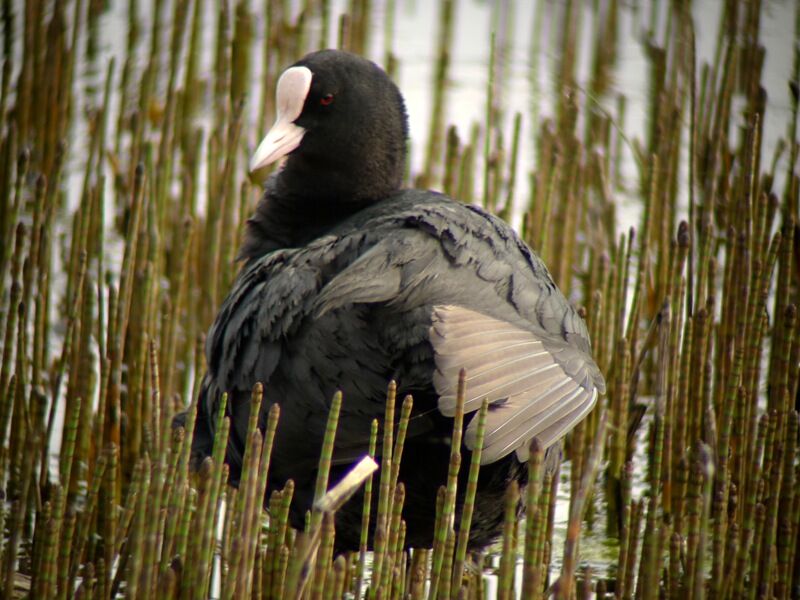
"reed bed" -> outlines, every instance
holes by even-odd
[[[450,472],[440,491],[434,547],[404,551],[403,484],[397,477],[412,398],[400,399],[388,384],[385,419],[373,424],[371,450],[382,448],[380,471],[367,459],[342,487],[327,479],[341,396],[332,400],[314,507],[302,532],[286,526],[293,484],[263,500],[279,409],[273,406],[264,432],[251,419],[240,487],[229,488],[223,459],[229,422],[219,416],[213,454],[195,473],[188,470],[194,410],[184,428],[172,429],[171,418],[194,400],[204,366],[203,335],[237,271],[234,259],[244,222],[259,193],[245,178],[247,156],[274,113],[273,92],[280,71],[307,51],[337,40],[340,47],[367,54],[382,31],[382,54],[373,57],[395,73],[404,58],[395,52],[395,1],[350,0],[340,17],[332,2],[154,0],[148,11],[135,1],[115,3],[128,13],[124,57],[109,57],[98,42],[110,4],[91,0],[3,2],[0,104],[0,354],[0,588],[4,598],[202,598],[484,598],[492,589],[498,598],[797,598],[800,593],[800,446],[798,433],[800,236],[797,114],[800,76],[800,8],[781,7],[796,26],[788,91],[763,88],[764,47],[759,37],[763,2],[721,2],[713,62],[699,63],[690,2],[673,2],[664,10],[606,0],[538,4],[530,30],[530,75],[535,93],[552,98],[551,111],[534,99],[528,112],[512,115],[506,110],[509,5],[495,5],[484,120],[466,133],[448,125],[449,73],[458,1],[441,2],[428,139],[414,141],[425,152],[425,169],[408,177],[519,221],[521,235],[544,257],[561,289],[585,311],[597,360],[608,380],[608,393],[566,441],[569,476],[542,469],[543,449],[533,442],[526,489],[508,488],[503,536],[490,556],[467,553],[470,499],[459,522],[453,510],[458,469],[469,469],[468,493],[474,493],[480,453],[462,465],[460,447],[464,408],[455,417]],[[626,98],[613,86],[623,11],[633,11],[648,58],[647,129],[625,131]],[[366,485],[361,552],[334,556],[333,513],[358,485]],[[768,95],[791,105],[785,134],[775,147],[764,146]],[[600,566],[582,559],[581,540],[587,530],[609,541],[615,558]],[[567,534],[558,541],[554,525],[559,487],[569,487]],[[640,212],[638,227],[618,232],[621,200],[633,201]],[[538,89],[542,52],[554,55],[552,89]],[[590,78],[579,81],[577,48],[589,44]],[[633,178],[621,176],[629,152],[637,169]],[[251,396],[254,415],[263,400],[259,385]],[[211,72],[200,72],[203,54],[214,57]],[[375,528],[374,548],[367,549],[367,528]],[[369,497],[378,494],[377,514],[371,514]]]

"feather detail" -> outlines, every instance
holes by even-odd
[[[512,323],[461,307],[449,305],[434,307],[430,332],[436,367],[433,380],[439,399],[438,408],[443,415],[452,417],[455,412],[458,375],[461,369],[466,369],[466,384],[465,413],[477,410],[485,398],[490,404],[481,463],[490,464],[516,450],[518,458],[527,457],[529,440],[537,436],[546,448],[562,437],[592,409],[599,393],[591,374],[594,364],[584,353],[561,340],[548,339],[547,334],[535,332]],[[464,439],[468,449],[475,445],[476,423],[474,419],[467,428]]]

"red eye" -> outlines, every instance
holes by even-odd
[[[333,93],[328,93],[320,99],[320,104],[324,106],[327,106],[333,103],[334,97]]]

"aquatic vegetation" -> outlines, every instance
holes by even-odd
[[[383,42],[375,59],[396,74],[405,57],[396,49],[396,2],[350,1],[340,15],[336,3],[154,1],[147,11],[138,2],[10,2],[2,2],[2,74],[0,81],[0,463],[0,582],[3,597],[208,597],[410,598],[545,597],[791,598],[800,586],[800,453],[798,407],[800,377],[798,111],[800,55],[792,55],[788,89],[766,87],[760,24],[766,10],[781,10],[794,25],[794,45],[800,44],[800,10],[791,5],[724,2],[711,62],[700,63],[691,3],[622,6],[616,1],[540,3],[532,12],[529,65],[511,52],[511,4],[493,4],[488,56],[484,120],[465,132],[449,124],[455,98],[449,86],[459,2],[441,2],[427,137],[412,143],[426,161],[407,178],[483,205],[515,223],[548,264],[555,282],[586,313],[596,358],[608,382],[608,394],[567,439],[564,472],[547,475],[540,447],[532,447],[527,488],[508,487],[503,535],[493,556],[468,556],[469,510],[458,523],[453,517],[455,473],[466,468],[474,486],[480,458],[467,465],[454,445],[448,479],[441,484],[434,548],[404,552],[403,485],[397,478],[412,399],[399,399],[388,381],[385,419],[372,425],[371,454],[381,448],[382,468],[373,473],[369,461],[341,488],[328,481],[329,452],[320,457],[315,507],[302,533],[286,526],[293,484],[267,498],[269,512],[260,509],[280,410],[274,407],[263,432],[250,419],[240,488],[229,488],[223,458],[229,422],[220,415],[212,454],[195,473],[189,470],[193,410],[184,429],[171,429],[172,416],[196,400],[204,360],[203,336],[234,277],[242,226],[259,195],[245,177],[250,150],[274,114],[273,90],[282,68],[327,41],[369,55]],[[620,41],[631,34],[624,24],[635,28],[648,60],[647,125],[639,132],[625,126],[631,101],[614,88]],[[379,498],[376,513],[364,502],[361,551],[335,557],[332,512],[358,485]],[[508,114],[508,65],[530,70],[531,110]],[[612,561],[586,560],[588,535],[610,541]],[[790,107],[778,142],[768,131],[775,100]],[[125,26],[112,53],[103,42],[111,10]],[[551,89],[540,88],[541,53],[553,56]],[[619,214],[633,205],[640,224],[620,234]],[[343,396],[333,398],[327,427],[332,441]],[[580,48],[588,48],[589,78],[579,76]],[[566,531],[559,531],[555,512],[566,509]],[[374,549],[367,551],[366,528],[375,527]],[[263,393],[257,385],[251,400],[256,415]]]

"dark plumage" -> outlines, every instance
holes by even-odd
[[[239,480],[251,389],[257,381],[265,385],[260,426],[273,402],[281,404],[281,415],[273,450],[268,491],[282,488],[289,477],[296,482],[291,521],[298,528],[313,499],[317,463],[330,401],[336,390],[344,392],[331,479],[335,482],[366,452],[371,420],[383,417],[387,383],[396,380],[399,398],[411,393],[415,401],[399,478],[406,484],[407,546],[431,545],[436,491],[446,478],[457,372],[467,367],[467,424],[486,395],[492,403],[470,542],[473,547],[487,546],[500,532],[504,489],[511,479],[524,481],[526,449],[533,435],[550,446],[588,412],[605,384],[591,356],[586,325],[556,287],[543,263],[504,222],[480,210],[430,191],[400,189],[405,159],[406,116],[401,95],[382,70],[369,61],[337,50],[310,54],[285,73],[278,85],[278,120],[255,154],[251,169],[257,172],[286,154],[286,164],[266,182],[264,195],[248,225],[240,258],[246,262],[207,336],[207,370],[199,402],[193,451],[196,459],[210,454],[213,416],[221,393],[227,391],[232,427],[227,455],[232,483]],[[351,499],[337,515],[337,545],[341,550],[358,547],[361,502]],[[464,461],[468,462],[475,428],[466,427]],[[456,510],[461,509],[466,471],[463,467]]]

